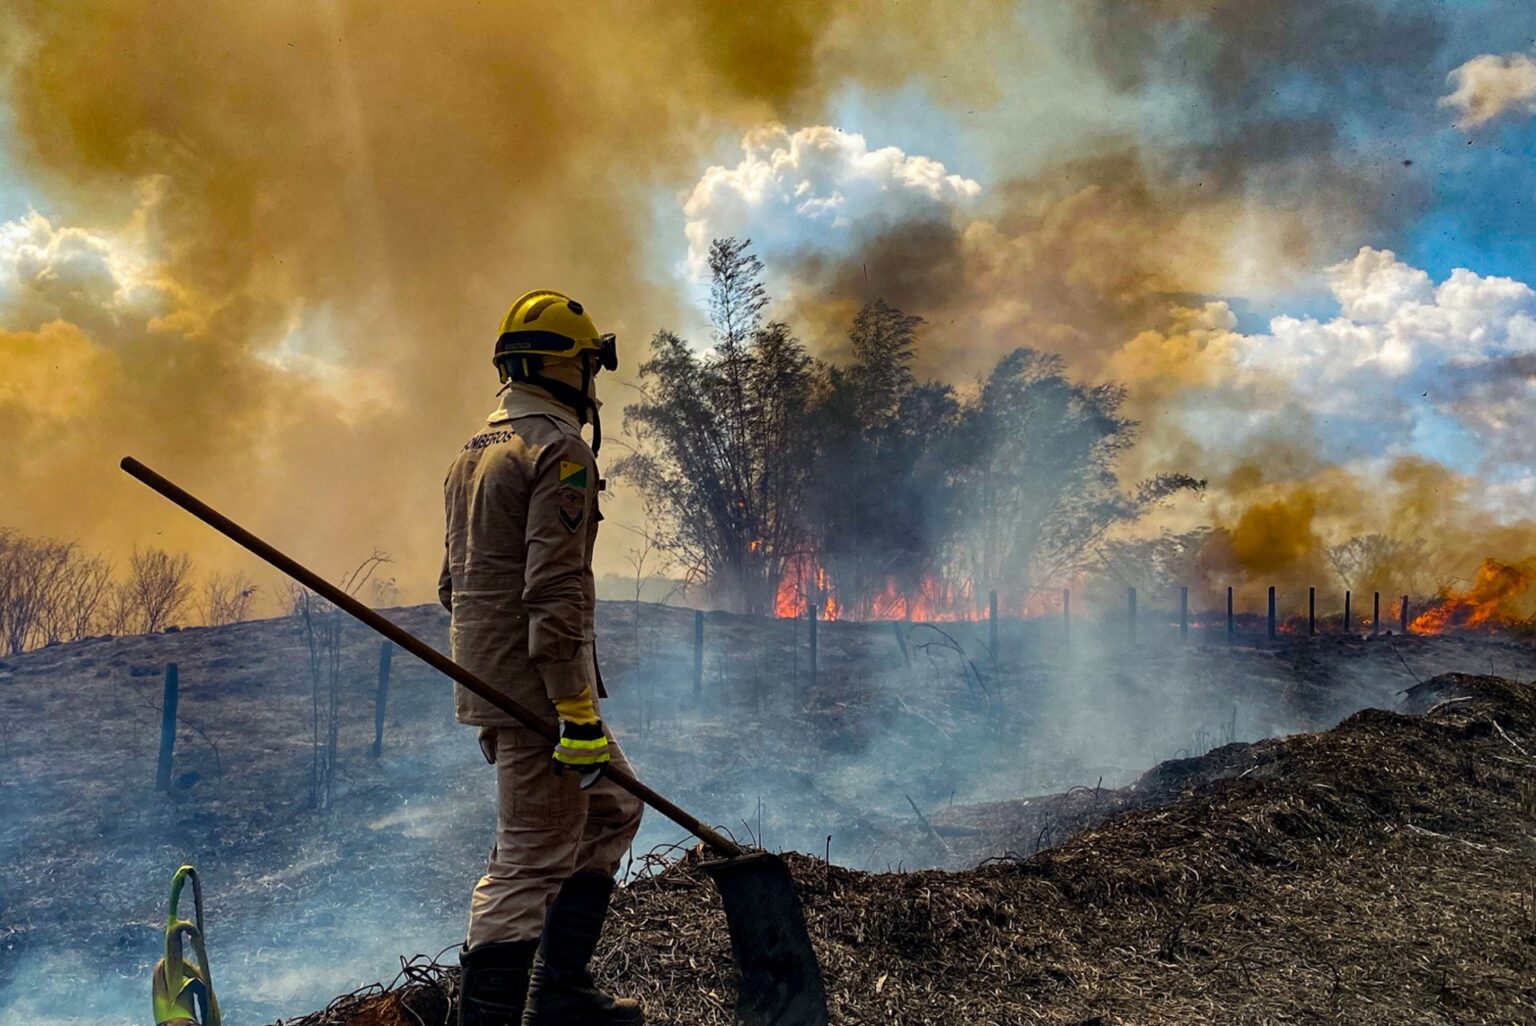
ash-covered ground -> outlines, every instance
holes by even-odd
[[[329,808],[309,806],[313,716],[309,658],[300,624],[292,618],[150,636],[93,640],[8,658],[0,668],[0,1018],[7,1022],[119,1024],[145,1021],[169,874],[185,860],[199,865],[208,889],[209,939],[217,984],[228,1021],[258,1023],[299,1015],[365,983],[394,976],[399,957],[458,945],[468,896],[491,840],[493,779],[468,729],[454,725],[449,682],[401,653],[395,653],[382,757],[371,759],[379,640],[359,624],[343,627],[338,772]],[[604,708],[641,775],[692,811],[770,849],[804,851],[852,870],[966,869],[993,855],[1031,856],[1118,812],[1161,802],[1178,791],[1185,761],[1232,743],[1328,728],[1363,707],[1398,708],[1415,682],[1449,671],[1536,677],[1536,652],[1526,640],[1471,637],[1263,637],[1197,631],[1186,641],[1147,615],[1133,644],[1123,626],[1075,622],[1069,647],[1055,621],[1003,622],[994,659],[986,624],[821,623],[813,682],[806,623],[714,614],[706,618],[701,696],[693,696],[693,612],[652,605],[600,603],[599,627],[605,674],[614,695]],[[174,784],[167,794],[153,790],[163,670],[177,662],[182,688]],[[446,648],[446,614],[425,605],[391,612],[402,625]],[[652,814],[637,844],[636,866],[651,847],[684,840],[682,832]]]

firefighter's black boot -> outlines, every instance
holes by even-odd
[[[529,985],[531,968],[539,945],[539,940],[487,943],[470,951],[462,949],[459,956],[462,969],[459,996],[458,1026],[520,1026]]]
[[[534,964],[522,1026],[637,1026],[644,1022],[644,1011],[637,1001],[614,998],[597,989],[587,967],[599,940],[615,881],[607,874],[584,872],[567,879],[548,911],[538,956]]]

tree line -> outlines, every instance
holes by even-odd
[[[1125,390],[1116,384],[1088,385],[1070,380],[1061,357],[1022,345],[1006,353],[972,390],[918,377],[915,369],[922,318],[875,299],[859,310],[848,329],[848,359],[840,363],[813,357],[786,322],[764,318],[770,300],[749,239],[715,239],[709,252],[711,348],[702,350],[668,329],[656,333],[636,383],[642,398],[624,411],[635,447],[614,469],[638,487],[660,541],[688,572],[703,581],[716,604],[748,613],[772,613],[790,582],[798,603],[832,601],[851,617],[901,616],[912,598],[951,608],[978,603],[993,589],[1024,595],[1079,570],[1110,529],[1136,520],[1169,496],[1204,486],[1186,474],[1161,474],[1125,490],[1115,475],[1116,460],[1136,439],[1137,424],[1124,414]]]
[[[121,572],[110,560],[83,550],[77,543],[32,537],[0,527],[0,647],[10,654],[98,635],[149,633],[192,623],[219,625],[247,620],[259,588],[243,573],[214,573],[196,579],[189,556],[152,548],[135,548]]]

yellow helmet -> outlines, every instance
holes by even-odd
[[[544,357],[578,358],[586,352],[596,352],[599,366],[610,371],[618,369],[614,335],[601,335],[583,305],[562,293],[551,290],[536,290],[525,293],[514,302],[502,323],[493,358],[503,383],[514,377],[537,372]]]

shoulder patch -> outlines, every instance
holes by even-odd
[[[559,517],[570,532],[575,533],[585,519],[587,497],[585,491],[570,487],[562,487],[558,493],[557,500]]]
[[[587,466],[581,462],[568,460],[561,460],[559,464],[559,482],[562,487],[580,489],[584,491],[587,487]]]

